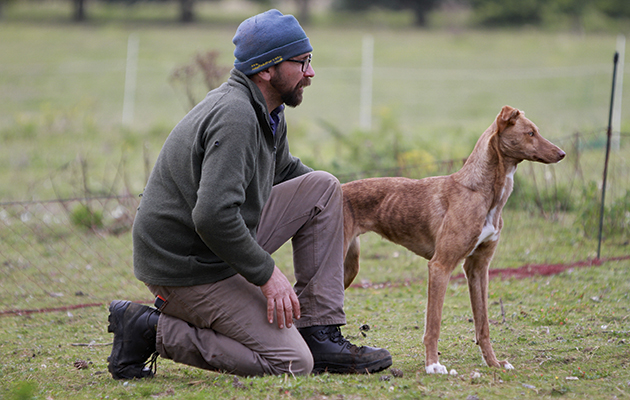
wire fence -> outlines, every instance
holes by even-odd
[[[10,202],[0,204],[0,256],[2,260],[0,287],[0,313],[28,312],[34,310],[72,306],[84,303],[98,303],[117,295],[136,298],[143,293],[132,273],[132,246],[130,231],[139,199],[135,196],[121,196],[67,199],[27,202]]]
[[[131,228],[140,199],[138,195],[82,197],[44,201],[0,202],[0,316],[55,310],[63,310],[105,304],[115,298],[125,298],[137,301],[149,301],[149,291],[133,276]],[[516,186],[504,215],[527,219],[526,229],[537,235],[540,246],[549,246],[550,238],[540,234],[546,232],[550,225],[568,232],[566,238],[558,238],[554,244],[558,248],[550,257],[548,252],[526,251],[510,254],[498,252],[493,265],[518,267],[526,264],[549,263],[573,263],[592,258],[594,249],[584,248],[578,237],[589,236],[593,244],[593,230],[577,222],[580,214],[592,219],[598,216],[583,213],[583,205],[589,203],[587,197],[591,196],[592,207],[598,210],[599,192],[591,193],[585,188],[601,183],[604,154],[600,131],[587,134],[576,134],[556,142],[565,150],[569,156],[561,164],[547,166],[535,163],[522,163],[516,175]],[[630,206],[630,175],[628,135],[623,133],[620,149],[611,154],[609,170],[609,188],[605,200],[612,210],[621,200],[621,213],[606,220],[608,224],[621,222],[622,230],[620,235],[608,237],[603,257],[622,257],[630,254]],[[338,177],[342,182],[372,176],[421,176],[449,174],[459,169],[465,160],[449,160],[436,163],[383,170],[364,171]],[[502,235],[502,241],[511,241],[523,234],[508,228],[507,223]]]

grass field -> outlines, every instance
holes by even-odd
[[[627,398],[630,393],[628,307],[630,289],[627,270],[630,266],[627,261],[588,269],[578,269],[552,277],[536,277],[524,280],[492,280],[490,290],[491,333],[498,357],[510,359],[516,370],[504,371],[482,366],[480,353],[474,343],[474,335],[465,281],[453,281],[449,287],[444,312],[440,346],[442,364],[457,371],[458,376],[429,376],[424,373],[424,351],[421,343],[426,292],[423,281],[380,289],[349,289],[345,306],[349,322],[344,331],[355,343],[387,347],[393,355],[394,367],[402,372],[402,377],[395,377],[391,369],[375,375],[354,376],[324,375],[296,378],[289,376],[257,378],[240,378],[198,370],[159,359],[157,376],[150,381],[120,382],[112,380],[107,371],[106,358],[110,352],[111,335],[106,333],[107,309],[103,307],[23,317],[3,317],[1,327],[0,397],[11,399],[132,399],[136,398],[213,399],[374,399],[378,398],[405,399],[430,398],[468,399],[543,398],[606,399]],[[366,324],[370,326],[367,337],[362,337],[359,327]],[[78,360],[86,361],[87,369],[77,369],[74,364]]]
[[[491,333],[499,358],[508,358],[516,370],[504,371],[484,367],[475,345],[466,281],[453,278],[447,292],[440,343],[442,362],[458,376],[426,376],[422,340],[426,299],[426,261],[373,235],[362,236],[362,268],[357,280],[366,287],[348,289],[345,307],[349,323],[343,330],[355,343],[389,348],[401,377],[389,370],[375,375],[243,378],[197,370],[160,359],[156,378],[148,381],[113,382],[106,370],[112,337],[107,332],[107,303],[117,297],[147,302],[149,293],[131,272],[131,237],[115,225],[114,211],[135,210],[135,200],[99,200],[89,204],[105,211],[105,229],[93,233],[73,225],[68,219],[80,199],[67,203],[25,201],[141,192],[148,173],[168,132],[188,110],[183,91],[169,83],[169,75],[199,52],[218,49],[222,65],[233,63],[231,39],[239,21],[258,9],[224,9],[215,15],[206,7],[199,22],[184,27],[174,22],[178,14],[173,7],[93,7],[92,21],[76,25],[67,21],[71,7],[65,2],[19,3],[6,7],[0,33],[0,311],[95,303],[101,306],[56,312],[0,316],[0,399],[124,399],[145,398],[188,399],[415,399],[419,398],[476,399],[533,398],[618,399],[630,398],[630,306],[630,261],[609,261],[593,268],[574,268],[555,276],[490,281]],[[437,160],[464,158],[505,103],[520,108],[541,128],[542,134],[567,150],[567,159],[555,167],[523,163],[517,174],[519,187],[537,195],[556,192],[572,202],[573,208],[544,215],[529,207],[523,194],[504,211],[505,227],[492,268],[513,268],[528,264],[572,263],[596,257],[596,229],[582,227],[579,219],[586,185],[600,185],[616,32],[565,33],[527,29],[492,31],[457,29],[414,30],[403,15],[335,25],[336,19],[318,15],[306,30],[315,48],[313,60],[316,75],[300,107],[288,111],[292,151],[312,166],[350,177],[355,172],[382,174],[385,167],[420,164],[417,175],[430,174]],[[373,130],[360,129],[361,49],[366,34],[374,37]],[[132,33],[139,38],[138,76],[133,123],[122,126],[127,42]],[[628,136],[622,136],[621,150],[613,152],[608,201],[622,198],[630,187]],[[602,257],[628,256],[628,233],[604,240]],[[273,258],[291,278],[291,252],[287,244]],[[623,101],[621,132],[630,132],[630,101]],[[86,361],[87,369],[76,369],[75,361]],[[578,143],[572,137],[577,131],[585,135]],[[358,327],[370,325],[364,338]]]

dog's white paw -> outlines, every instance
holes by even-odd
[[[447,368],[439,363],[435,363],[428,366],[426,366],[426,372],[429,374],[448,374]]]
[[[512,366],[509,362],[505,361],[503,365],[502,365],[505,370],[511,370],[515,369],[514,366]]]

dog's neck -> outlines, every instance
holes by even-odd
[[[492,194],[487,197],[489,201],[488,206],[489,210],[496,207],[502,208],[505,204],[513,188],[513,176],[520,161],[506,156],[502,153],[499,144],[500,139],[495,122],[482,134],[470,155],[461,169],[452,175],[453,179],[462,185],[472,190]]]

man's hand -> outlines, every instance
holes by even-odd
[[[268,282],[261,286],[262,292],[267,299],[267,315],[269,323],[273,323],[274,310],[276,310],[277,322],[280,329],[284,328],[285,320],[287,327],[291,327],[293,322],[293,316],[300,319],[300,306],[297,296],[285,275],[275,266],[271,277]]]

